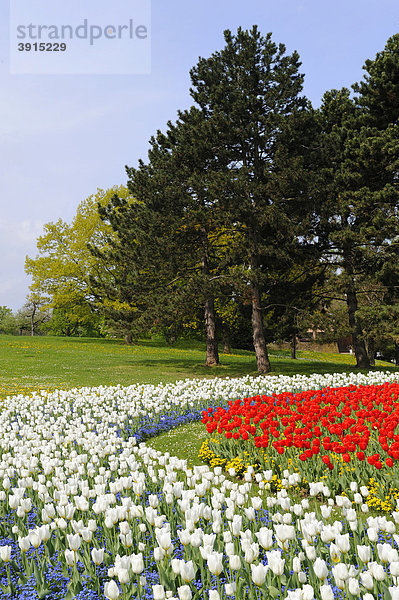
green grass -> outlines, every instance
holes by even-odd
[[[48,389],[120,384],[172,382],[181,379],[199,377],[229,376],[238,377],[246,374],[257,375],[254,353],[247,351],[234,351],[229,355],[221,354],[221,366],[210,368],[205,367],[205,347],[203,343],[185,340],[169,348],[161,339],[145,340],[129,347],[119,340],[112,340],[81,338],[41,337],[19,337],[0,335],[0,397],[21,392],[25,393],[38,389]],[[270,350],[273,373],[286,375],[352,371],[355,367],[354,357],[349,355],[314,353],[307,351],[298,352],[298,360],[290,360],[289,350]],[[377,369],[396,370],[392,364],[379,362]]]
[[[199,422],[194,422],[176,428],[146,441],[147,445],[163,453],[169,452],[172,455],[188,461],[189,466],[204,464],[198,457],[202,442],[206,439],[207,435],[206,426]]]

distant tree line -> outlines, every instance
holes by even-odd
[[[321,339],[335,339],[339,335],[350,335],[358,367],[369,368],[377,348],[398,346],[399,234],[399,35],[394,35],[374,60],[366,60],[364,80],[348,89],[326,91],[318,110],[302,95],[303,80],[298,53],[287,54],[286,49],[254,28],[249,31],[225,32],[225,48],[199,61],[190,73],[193,107],[178,113],[178,120],[152,136],[147,160],[127,168],[127,186],[101,191],[83,202],[70,226],[62,221],[47,224],[38,241],[38,257],[26,259],[26,271],[32,276],[31,297],[39,301],[39,311],[51,313],[41,327],[61,335],[122,334],[129,342],[146,332],[161,331],[171,343],[185,332],[205,332],[207,365],[219,364],[219,343],[226,352],[231,346],[254,347],[259,373],[270,371],[267,343],[277,340],[292,340],[309,329],[317,330]]]

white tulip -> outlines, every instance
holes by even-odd
[[[93,562],[96,566],[98,566],[103,563],[104,557],[104,548],[99,549],[93,548],[91,551],[91,555]]]
[[[285,563],[285,559],[281,559],[281,554],[279,550],[275,550],[266,552],[268,563],[270,569],[275,575],[280,576],[283,574]]]
[[[309,584],[305,584],[302,588],[301,600],[313,600],[314,598],[314,591],[313,587]]]
[[[67,549],[64,552],[65,559],[68,566],[75,566],[77,557],[75,551]]]
[[[156,547],[153,549],[153,553],[155,561],[160,562],[165,557],[165,553],[162,548],[158,547]]]
[[[324,560],[318,557],[313,563],[313,569],[315,573],[316,576],[323,581],[327,578],[328,574],[328,568]]]
[[[334,600],[334,594],[332,589],[330,585],[324,584],[320,586],[320,590],[321,600]]]
[[[277,524],[279,525],[275,525],[275,533],[277,538],[283,543],[288,540],[294,540],[296,536],[295,528],[293,526],[282,524]]]
[[[11,558],[11,554],[12,548],[10,545],[6,545],[4,546],[0,546],[0,558],[3,562],[7,563],[10,562]]]
[[[195,578],[195,573],[196,571],[193,563],[190,559],[190,561],[180,563],[180,574],[182,578],[182,579],[185,583],[189,583],[191,581]]]
[[[81,539],[79,535],[80,534],[67,534],[67,538],[68,544],[70,549],[75,551],[79,549],[81,545]]]
[[[331,506],[321,505],[321,507],[320,507],[323,518],[328,519],[329,519],[331,515],[332,508]]]
[[[188,585],[184,585],[177,588],[178,596],[179,596],[179,600],[191,600],[192,598],[192,593],[190,588]]]
[[[349,578],[348,583],[348,587],[350,594],[351,594],[355,596],[359,596],[361,591],[360,588],[358,580],[354,578]]]
[[[365,588],[369,590],[373,589],[374,585],[373,577],[370,571],[366,570],[368,571],[361,572],[360,575],[360,579],[362,584]]]
[[[294,556],[293,558],[293,562],[292,569],[293,567],[293,572],[298,573],[301,569],[301,562],[299,557],[298,556]]]
[[[377,542],[378,540],[378,531],[377,529],[373,527],[369,527],[367,530],[367,535],[370,541],[373,542]]]
[[[114,580],[105,583],[104,588],[104,593],[105,597],[109,600],[115,600],[119,597],[120,593],[118,586]]]
[[[344,580],[348,579],[349,575],[348,568],[346,564],[344,563],[337,563],[332,569],[332,573],[337,583],[339,579],[340,580]]]
[[[131,557],[131,568],[134,574],[141,574],[144,570],[145,566],[144,565],[143,556],[141,552],[138,554],[132,554]]]
[[[362,562],[367,563],[371,560],[371,550],[370,546],[366,545],[357,545],[357,553],[359,558]]]
[[[35,549],[39,548],[42,542],[38,531],[34,529],[31,529],[28,534],[28,538],[30,542]]]
[[[24,537],[19,537],[18,540],[18,545],[22,552],[26,552],[28,551],[30,547],[30,543],[29,538],[28,536]]]
[[[229,558],[229,565],[230,569],[235,570],[237,571],[241,569],[241,560],[239,556],[237,555],[230,555]]]
[[[236,591],[236,582],[225,583],[225,592],[227,596],[231,596],[235,595]]]
[[[371,562],[368,564],[368,568],[371,573],[373,577],[376,581],[382,581],[386,578],[385,577],[386,574],[382,565],[375,562]]]
[[[117,574],[116,572],[119,582],[122,584],[127,584],[129,581],[130,580],[129,573],[128,569],[122,568],[118,569],[117,570]]]
[[[349,552],[350,546],[349,533],[342,535],[337,535],[335,539],[335,542],[340,552],[345,553]]]
[[[304,550],[305,550],[306,555],[309,560],[314,561],[316,558],[316,549],[314,546],[310,545],[309,546],[305,546]]]
[[[399,600],[399,586],[392,586],[388,588],[389,591],[391,596],[391,600]]]
[[[165,591],[163,585],[158,585],[160,584],[156,585],[153,585],[152,588],[153,592],[153,596],[154,600],[165,600],[166,596]]]
[[[222,572],[223,568],[222,559],[224,554],[215,552],[213,553],[208,555],[207,560],[207,564],[209,569],[212,574],[218,576]]]
[[[190,542],[190,532],[185,529],[181,530],[177,530],[179,531],[177,533],[181,543],[184,546],[188,545]]]
[[[307,580],[307,577],[305,572],[301,570],[301,571],[298,572],[298,579],[300,583],[305,584]]]
[[[389,544],[387,542],[382,544],[377,544],[377,552],[380,559],[383,563],[390,563],[399,561],[398,551]]]
[[[251,564],[251,568],[252,580],[257,586],[262,586],[265,581],[266,575],[268,570],[268,566],[261,563],[257,565]]]
[[[330,554],[331,558],[335,564],[336,563],[339,562],[341,558],[341,553],[337,545],[333,543],[331,543],[330,546]]]
[[[258,539],[259,543],[265,550],[269,550],[272,547],[273,543],[273,531],[265,527],[263,527],[255,534]]]

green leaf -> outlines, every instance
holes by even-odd
[[[277,598],[279,595],[279,591],[276,587],[272,586],[268,586],[268,589],[270,594],[273,598]]]
[[[37,591],[38,597],[40,599],[44,598],[52,593],[52,590],[51,590],[47,588],[42,589],[44,590]]]

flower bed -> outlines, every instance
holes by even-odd
[[[399,512],[370,516],[367,500],[370,490],[349,479],[345,493],[335,494],[333,479],[309,479],[309,496],[300,498],[296,491],[302,480],[285,455],[273,446],[273,460],[288,460],[279,467],[280,481],[268,491],[275,475],[267,469],[248,468],[241,481],[228,479],[219,465],[212,469],[205,465],[189,469],[186,462],[152,450],[138,440],[196,418],[211,404],[230,410],[241,396],[293,394],[301,390],[323,390],[327,387],[377,385],[397,380],[393,374],[373,373],[368,376],[348,375],[243,378],[239,379],[183,381],[174,385],[88,388],[8,398],[0,416],[0,511],[1,543],[0,598],[31,599],[143,598],[216,599],[228,597],[336,598],[362,595],[367,600],[380,594],[398,598],[399,561],[397,527]],[[372,465],[375,480],[388,474],[387,465],[381,470]]]
[[[239,473],[244,471],[248,465],[256,466],[258,470],[271,469],[274,476],[280,479],[285,468],[299,473],[303,481],[308,482],[328,478],[330,489],[335,493],[340,493],[348,488],[351,481],[370,486],[377,478],[380,482],[373,495],[374,505],[387,509],[391,509],[399,495],[399,477],[396,463],[399,459],[399,385],[395,382],[378,385],[351,386],[293,393],[276,394],[229,401],[228,408],[211,408],[203,412],[203,421],[211,437],[202,450],[205,459],[212,464],[223,465],[227,470],[234,468]]]

